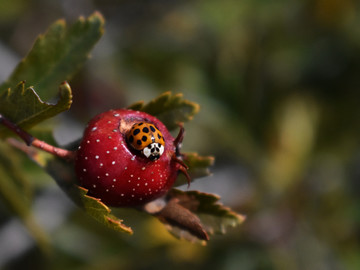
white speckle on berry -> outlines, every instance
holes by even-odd
[[[88,157],[87,156],[83,159],[88,160]]]
[[[140,177],[138,177],[138,180],[140,180]]]
[[[117,129],[113,129],[113,132],[117,132]]]
[[[97,127],[94,127],[90,130],[92,131],[96,131],[97,129]]]
[[[83,170],[85,173],[87,171],[85,167]]]
[[[79,151],[81,148],[81,146],[79,146],[78,149]]]
[[[99,156],[97,155],[96,154],[95,159],[99,159]]]
[[[112,121],[108,121],[109,125],[111,122]]]
[[[133,177],[133,174],[131,174],[130,177]]]
[[[116,164],[115,163],[115,161],[112,161],[112,165]]]
[[[105,176],[109,176],[109,173],[105,173]]]
[[[127,170],[127,167],[123,168],[126,170]]]
[[[146,186],[149,184],[146,182],[145,185]]]
[[[90,144],[90,142],[91,141],[87,140],[87,144]]]
[[[97,176],[97,179],[100,179],[100,176]]]
[[[108,136],[108,139],[112,139],[112,137],[110,136]]]
[[[143,167],[142,166],[142,170],[145,170],[147,168]]]
[[[117,114],[114,114],[115,117],[117,117],[121,114],[115,113]]]
[[[107,154],[111,153],[109,152],[111,151],[106,151]]]
[[[94,183],[93,187],[96,188],[96,185]]]
[[[100,142],[100,139],[96,139],[96,142]]]
[[[124,195],[124,193],[121,193],[122,198]]]
[[[135,160],[135,156],[134,155],[131,159],[133,162]]]
[[[114,177],[113,182],[116,182],[116,179]]]
[[[106,192],[109,192],[109,189],[106,189]]]

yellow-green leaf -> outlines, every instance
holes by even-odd
[[[184,99],[182,94],[175,94],[175,95],[170,92],[166,92],[147,103],[143,101],[137,102],[127,108],[140,111],[143,111],[158,118],[166,125],[169,130],[175,129],[178,125],[178,123],[185,122],[191,120],[195,114],[197,114],[199,110],[199,106],[198,104]]]
[[[30,157],[48,172],[67,195],[90,216],[99,222],[114,230],[131,234],[133,233],[131,228],[123,224],[123,220],[120,219],[111,214],[111,209],[101,202],[101,200],[87,195],[87,190],[81,187],[76,184],[77,181],[73,166],[66,162],[47,153],[32,149]],[[23,150],[31,149],[25,146]]]

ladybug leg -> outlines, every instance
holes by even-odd
[[[34,137],[18,126],[1,114],[0,115],[0,123],[19,136],[27,145],[28,146],[33,146],[37,148],[47,152],[64,159],[72,160],[74,157],[75,152],[64,149],[52,146],[43,141],[40,140]]]

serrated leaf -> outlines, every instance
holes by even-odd
[[[87,190],[77,185],[76,176],[74,170],[73,165],[52,155],[35,149],[22,144],[19,145],[15,143],[15,146],[25,152],[33,160],[48,172],[67,195],[90,216],[99,222],[114,230],[132,234],[132,229],[123,224],[121,219],[118,218],[111,214],[111,209],[101,202],[101,200],[87,195]]]
[[[50,242],[48,236],[45,232],[36,222],[32,216],[30,206],[29,187],[25,178],[21,173],[22,169],[16,157],[16,151],[0,141],[0,198],[7,206],[10,209],[21,219],[26,227],[44,252],[48,252],[50,247]]]
[[[27,84],[34,86],[40,96],[46,101],[54,95],[51,89],[65,80],[69,80],[74,73],[80,68],[87,59],[91,50],[102,35],[104,31],[104,19],[100,13],[96,12],[86,19],[81,17],[70,27],[67,26],[64,20],[60,20],[51,25],[45,34],[39,36],[28,54],[19,64],[15,69],[7,81],[0,86],[0,92],[5,91],[9,88],[15,87],[20,81],[26,80]]]
[[[189,222],[189,218],[193,220],[193,218],[189,215],[181,215],[180,211],[177,215],[169,214],[171,211],[164,211],[169,205],[169,204],[164,207],[158,212],[154,211],[159,220],[165,223],[167,228],[171,233],[180,238],[184,238],[192,242],[197,241],[203,243],[204,237],[198,227],[201,226],[202,230],[210,235],[216,233],[224,234],[229,226],[234,227],[241,224],[245,220],[245,216],[241,215],[222,205],[219,201],[219,196],[212,194],[195,191],[183,191],[176,189],[172,189],[167,196],[167,202],[175,203],[187,210],[199,218],[201,222]],[[175,209],[173,205],[170,205],[171,209]],[[145,211],[150,208],[144,207]]]
[[[183,160],[189,168],[188,172],[192,180],[203,177],[211,175],[211,173],[209,167],[213,165],[215,160],[213,156],[201,156],[197,153],[183,153]],[[179,176],[175,184],[175,186],[179,186],[185,184],[187,184],[187,179],[183,176]]]
[[[98,221],[102,223],[108,227],[114,230],[124,232],[131,234],[133,233],[131,228],[126,226],[122,223],[123,221],[111,214],[110,208],[100,201],[102,200],[87,195],[88,190],[82,187],[76,185],[72,185],[70,189],[68,188],[66,192],[86,213]]]
[[[178,123],[185,122],[191,120],[195,114],[197,114],[199,110],[199,104],[183,99],[183,94],[176,94],[174,95],[170,92],[165,92],[165,93],[145,104],[144,101],[137,102],[127,108],[140,111],[143,111],[157,117],[160,120],[166,125],[169,130],[172,130],[178,127]]]
[[[1,94],[0,95],[0,113],[21,127],[25,129],[29,128],[70,108],[72,101],[72,91],[68,83],[62,83],[59,88],[59,101],[55,104],[50,104],[42,101],[39,96],[32,87],[25,88],[25,82],[20,82],[13,90],[9,89]],[[2,127],[0,127],[0,137],[4,137],[4,135],[9,134],[9,131]]]

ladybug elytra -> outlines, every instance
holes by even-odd
[[[165,142],[162,134],[158,128],[153,124],[145,122],[141,122],[133,125],[129,132],[127,134],[127,141],[131,147],[136,150],[141,151],[143,155],[153,161],[154,161],[160,158],[164,151]]]

